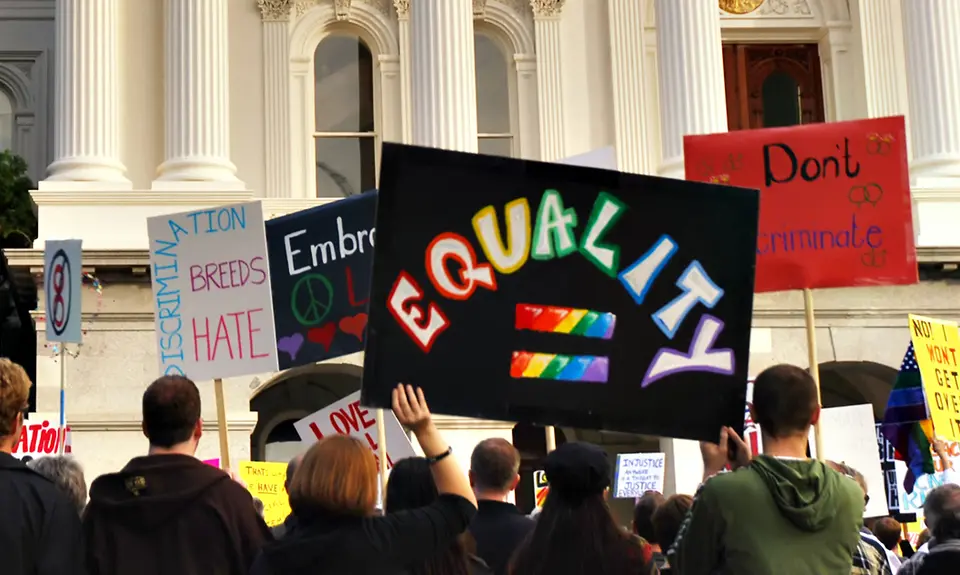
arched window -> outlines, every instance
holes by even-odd
[[[14,129],[15,125],[14,120],[13,100],[0,88],[0,151],[9,149],[13,150]]]
[[[506,156],[515,155],[515,140],[512,128],[510,103],[511,93],[511,81],[507,57],[499,43],[482,32],[476,32],[475,38],[476,83],[477,93],[478,151],[484,154]]]
[[[317,197],[339,197],[357,194],[376,186],[376,162],[377,134],[375,120],[373,58],[370,50],[359,37],[350,35],[332,35],[321,41],[316,49],[314,57],[315,103],[315,130],[314,134],[317,172]]]

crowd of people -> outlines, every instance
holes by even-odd
[[[70,456],[46,457],[25,463],[11,456],[28,403],[30,382],[23,368],[0,358],[0,572],[12,575],[218,575],[372,574],[443,575],[726,575],[822,575],[826,574],[931,575],[960,573],[960,486],[948,483],[929,492],[923,509],[930,539],[914,553],[903,545],[900,525],[891,518],[878,519],[869,530],[862,521],[867,495],[862,475],[842,463],[816,461],[807,457],[807,438],[820,413],[816,384],[805,370],[785,364],[769,368],[755,379],[752,412],[762,432],[764,454],[753,454],[735,429],[723,428],[716,443],[701,443],[705,476],[695,496],[649,492],[636,501],[631,530],[619,526],[607,504],[612,472],[607,452],[589,443],[566,443],[546,456],[543,466],[551,488],[541,511],[532,518],[508,501],[519,480],[520,455],[511,443],[493,437],[477,444],[466,475],[435,424],[421,390],[401,385],[393,391],[393,410],[399,422],[414,434],[425,456],[397,461],[390,473],[382,511],[378,511],[378,468],[373,454],[365,444],[348,436],[332,436],[315,443],[288,465],[286,484],[292,514],[281,524],[269,530],[248,491],[233,476],[194,457],[202,434],[200,395],[194,382],[179,376],[164,376],[153,382],[143,394],[143,432],[149,444],[147,454],[133,459],[121,470],[95,479],[88,493],[81,468]]]

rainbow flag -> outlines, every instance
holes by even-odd
[[[906,462],[908,470],[904,482],[904,488],[907,493],[912,493],[916,480],[920,475],[934,473],[935,469],[930,449],[933,432],[924,397],[921,374],[916,359],[914,347],[911,342],[907,350],[895,383],[888,400],[881,432],[893,446],[895,450],[895,459]]]

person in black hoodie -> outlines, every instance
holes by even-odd
[[[100,476],[91,486],[89,503],[84,511],[83,525],[87,546],[87,565],[91,575],[239,575],[247,572],[261,546],[271,539],[270,531],[255,509],[251,495],[225,472],[202,462],[194,456],[202,433],[201,404],[198,389],[192,381],[182,376],[163,376],[151,384],[143,395],[143,431],[150,443],[148,456],[133,458],[121,472]]]
[[[84,571],[81,526],[76,507],[53,482],[30,469],[11,454],[20,438],[23,425],[23,411],[27,409],[31,383],[23,368],[5,358],[0,358],[0,520],[0,572],[4,575],[81,575]]]
[[[295,514],[291,513],[285,518],[284,522],[272,528],[271,530],[273,537],[277,540],[281,539],[285,534],[293,529],[296,523],[296,519]],[[302,454],[299,454],[290,460],[287,467],[284,485],[285,492],[289,495],[291,482],[297,468],[302,460]]]

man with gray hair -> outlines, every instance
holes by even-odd
[[[900,575],[935,575],[960,573],[960,486],[953,484],[946,484],[932,490],[927,496],[924,503],[925,522],[932,535],[929,545],[929,550],[925,553],[918,553],[903,564],[899,572]]]
[[[77,508],[78,514],[82,513],[87,501],[87,486],[82,467],[72,456],[64,455],[57,456],[47,456],[32,460],[26,465],[31,469],[50,480],[65,494],[69,497],[71,501]]]
[[[277,540],[281,539],[284,535],[294,528],[296,523],[296,519],[292,513],[282,523],[270,529],[274,538]],[[284,485],[285,491],[289,492],[289,487],[296,470],[302,459],[303,455],[299,454],[289,461],[286,471],[286,475]]]

